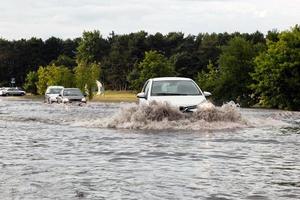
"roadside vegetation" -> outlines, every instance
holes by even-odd
[[[84,32],[81,38],[63,40],[58,38],[52,37],[44,41],[36,38],[8,41],[0,38],[0,86],[8,86],[11,78],[16,78],[17,85],[22,85],[29,92],[36,94],[43,94],[49,85],[62,85],[66,87],[77,87],[89,94],[89,98],[92,99],[96,86],[95,80],[100,80],[107,91],[104,96],[97,96],[94,100],[115,101],[123,94],[130,99],[134,96],[133,92],[121,92],[117,93],[112,91],[139,91],[146,79],[154,77],[169,76],[189,77],[197,81],[202,89],[212,92],[213,101],[218,104],[232,100],[243,106],[249,106],[258,105],[266,107],[296,110],[300,110],[300,28],[297,24],[289,30],[279,32],[275,30],[270,31],[265,35],[257,31],[253,33],[201,33],[196,36],[192,35],[185,35],[180,32],[172,32],[165,35],[160,33],[150,34],[143,31],[129,34],[119,35],[112,32],[107,38],[103,38],[99,31]]]
[[[110,90],[106,90],[104,94],[100,95],[95,95],[92,101],[110,102],[137,102],[136,92],[127,90],[128,91],[122,90],[123,91]]]

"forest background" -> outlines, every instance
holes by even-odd
[[[83,32],[82,37],[73,39],[62,39],[54,37],[44,40],[37,38],[13,40],[0,39],[0,87],[9,86],[12,77],[14,78],[18,86],[23,86],[27,92],[34,94],[43,94],[49,85],[62,85],[66,87],[78,87],[83,91],[87,88],[92,99],[92,92],[95,87],[95,80],[100,80],[104,85],[105,89],[116,90],[130,90],[139,91],[146,80],[154,77],[171,76],[188,77],[194,79],[202,89],[212,93],[212,99],[217,105],[232,100],[244,107],[259,105],[264,107],[294,110],[300,110],[300,27],[297,25],[285,31],[270,30],[266,35],[258,31],[253,33],[200,33],[196,35],[186,35],[181,32],[171,32],[164,35],[160,33],[150,34],[144,31],[120,35],[113,32],[105,39],[98,30]]]

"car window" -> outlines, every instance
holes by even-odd
[[[147,95],[147,94],[149,90],[150,85],[150,81],[147,81],[144,85],[142,91],[143,92]]]
[[[200,91],[194,82],[189,80],[166,80],[164,81],[153,81],[152,86],[151,95],[154,96],[158,96],[177,95],[202,95]]]
[[[148,82],[147,87],[146,85],[145,92],[146,96],[148,96],[148,94],[150,86],[150,82]]]
[[[83,95],[79,89],[71,89],[69,90],[64,90],[63,93],[64,96],[83,96]]]
[[[47,92],[47,93],[52,94],[59,94],[60,93],[62,89],[60,88],[50,88]]]

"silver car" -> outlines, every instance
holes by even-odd
[[[11,87],[9,88],[2,88],[1,91],[1,95],[4,96],[23,96],[27,93],[26,92],[16,87]]]
[[[71,103],[73,102],[86,103],[87,101],[85,97],[87,95],[83,95],[79,88],[64,88],[60,93],[57,98],[57,102],[60,103]]]

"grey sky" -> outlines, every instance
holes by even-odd
[[[181,31],[187,34],[197,34],[200,32],[232,32],[236,31],[243,32],[253,32],[257,30],[264,32],[275,28],[279,30],[284,30],[300,22],[300,0],[122,0],[12,0],[0,0],[0,37],[8,39],[15,39],[35,37],[40,37],[44,39],[54,36],[62,38],[73,38],[81,36],[83,30],[100,30],[105,37],[112,31],[118,34],[134,32],[144,30],[150,33],[160,32],[165,33],[173,31]]]

